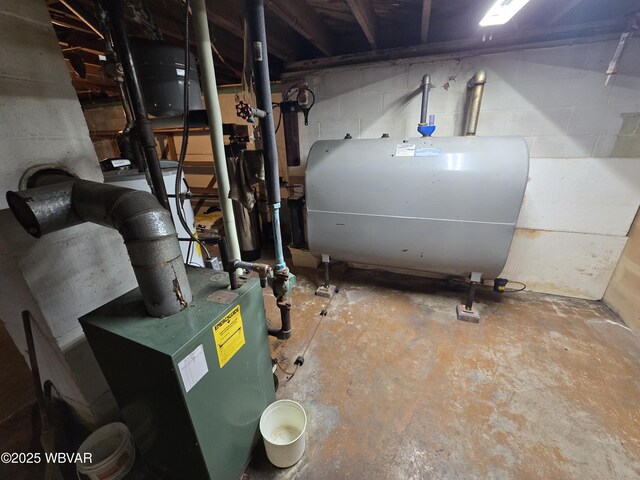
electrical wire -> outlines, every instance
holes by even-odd
[[[510,284],[516,284],[521,285],[521,288],[513,289],[505,289],[502,293],[501,291],[502,294],[507,293],[515,293],[523,291],[527,288],[526,284],[522,282],[510,280],[508,280],[507,285]],[[480,283],[477,286],[486,290],[493,290],[493,286],[492,285]]]
[[[183,130],[182,141],[176,174],[175,187],[175,199],[177,215],[182,226],[190,237],[202,248],[206,255],[207,260],[212,258],[204,243],[193,234],[192,229],[188,224],[183,213],[183,205],[181,205],[181,189],[182,173],[188,145],[189,133],[189,94],[190,72],[189,14],[190,6],[190,0],[185,0],[185,58],[184,63],[185,69],[184,74],[183,103]]]
[[[504,289],[506,290],[502,293],[515,293],[520,292],[526,289],[527,287],[527,285],[525,283],[516,281],[511,281],[511,280],[507,282],[507,285],[513,283],[521,285],[523,287],[516,289]]]
[[[340,291],[342,284],[346,279],[350,272],[349,267],[346,267],[344,272],[340,280],[336,285],[336,289],[334,294],[328,301],[325,305],[321,312],[320,317],[321,317],[318,321],[311,336],[310,337],[301,356],[304,358],[324,318],[326,317],[328,309],[332,302],[336,294]],[[298,369],[300,365],[296,363],[296,366],[293,372],[289,372],[282,367],[279,362],[276,362],[277,367],[281,369],[286,375],[291,375],[286,380],[287,383],[294,376]]]
[[[279,114],[279,116],[277,125],[275,129],[275,133],[277,133],[278,132],[281,125],[282,117],[282,112],[280,109]]]
[[[186,256],[185,261],[189,265],[192,259],[192,250],[193,242],[189,240],[188,244]]]
[[[279,369],[285,373],[285,374],[290,376],[288,380],[287,378],[287,381],[291,379],[294,376],[298,369],[299,365],[297,363],[293,372],[290,372],[285,369],[280,363],[276,361],[276,364]]]

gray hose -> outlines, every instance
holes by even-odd
[[[192,296],[183,261],[176,232],[169,212],[160,205],[155,197],[149,193],[112,185],[78,179],[66,180],[61,182],[16,192],[7,192],[7,201],[14,215],[27,232],[37,238],[43,235],[85,222],[91,222],[118,230],[122,236],[148,313],[155,317],[169,316],[182,310],[191,302]]]

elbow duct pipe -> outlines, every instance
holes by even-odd
[[[472,89],[472,94],[470,103],[465,135],[470,136],[476,135],[477,127],[484,88],[486,81],[486,72],[483,70],[478,70],[467,84],[467,88]]]
[[[213,59],[205,0],[192,0],[193,23],[197,44],[206,107],[209,117],[209,129],[215,167],[215,171],[219,194],[220,204],[223,216],[223,222],[229,250],[230,258],[240,258],[240,250],[232,201],[229,197],[230,183],[227,167],[223,135],[222,118],[218,96],[214,63]]]
[[[161,206],[156,198],[149,193],[112,185],[66,177],[56,177],[56,182],[17,192],[7,192],[7,201],[15,217],[28,233],[37,238],[87,221],[118,230],[123,237],[147,312],[153,317],[163,317],[173,315],[188,306],[192,299],[191,291],[181,253],[177,235],[169,212]]]

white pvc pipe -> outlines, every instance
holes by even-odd
[[[229,197],[230,185],[225,154],[221,113],[218,95],[208,22],[205,0],[191,0],[193,21],[198,51],[204,96],[209,119],[209,129],[214,160],[216,177],[222,213],[230,260],[235,259],[240,259],[240,251],[233,210],[232,201]]]

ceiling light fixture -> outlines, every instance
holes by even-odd
[[[480,26],[484,26],[503,25],[508,21],[530,1],[528,0],[497,0],[479,23]]]

